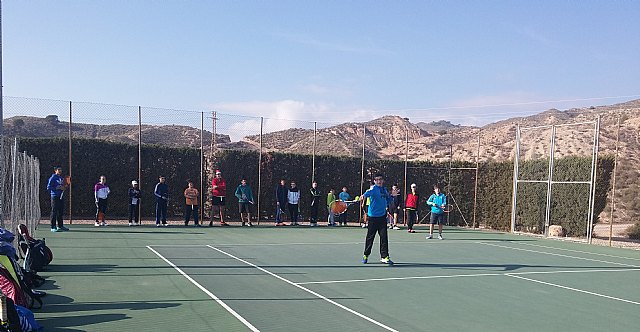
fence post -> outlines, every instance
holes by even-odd
[[[601,116],[598,115],[594,128],[594,141],[592,157],[591,191],[590,195],[589,214],[588,219],[587,240],[590,245],[592,242],[593,217],[596,186],[597,172],[596,173],[597,166],[599,147],[599,137]]]
[[[314,122],[313,144],[312,155],[312,183],[315,182],[315,160],[316,152],[317,126],[317,122]]]
[[[516,131],[516,143],[514,161],[513,186],[512,206],[511,227],[511,232],[515,232],[516,220],[517,195],[518,185],[519,171],[520,149],[520,126],[521,125],[517,124]]]
[[[69,200],[69,224],[73,224],[73,213],[72,188],[73,184],[72,173],[72,160],[73,162],[72,153],[72,101],[69,101],[69,122],[68,135],[69,147],[68,162],[69,168],[68,172],[70,181],[69,182],[68,194]]]
[[[204,147],[203,143],[204,129],[204,112],[201,112],[201,119],[200,148],[201,151],[200,158],[200,205],[198,213],[201,215],[200,222],[202,225],[204,218],[204,161]]]
[[[409,131],[408,127],[405,126],[406,137],[405,138],[405,153],[404,174],[404,195],[403,199],[406,199],[407,195],[407,181],[408,163],[409,141]],[[403,218],[403,224],[406,225],[407,223],[407,214],[406,209],[404,209]]]
[[[621,118],[618,113],[617,123],[615,148],[614,163],[612,178],[612,185],[611,204],[611,208],[609,234],[609,245],[611,248],[612,244],[613,225],[614,217],[615,204],[616,182],[617,165],[619,146],[619,140],[620,132]]]
[[[364,191],[364,180],[365,160],[366,138],[366,124],[363,124],[363,132],[362,149],[361,170],[361,180],[360,195],[362,195]],[[359,223],[362,223],[362,210],[360,207],[359,212]]]
[[[259,226],[260,220],[260,206],[261,184],[261,164],[263,145],[263,126],[264,118],[260,116],[260,126],[259,149],[258,172],[258,185],[256,202],[257,208],[256,215],[257,219],[257,223]]]
[[[138,106],[138,185],[141,191],[142,189],[142,133],[142,123],[141,110],[141,106]],[[138,200],[138,219],[140,226],[142,223],[142,200]]]
[[[473,228],[479,228],[479,223],[478,225],[476,220],[477,212],[477,196],[479,176],[479,167],[480,149],[480,145],[481,131],[480,129],[478,133],[477,146],[476,164],[475,175],[474,193],[473,214]]]

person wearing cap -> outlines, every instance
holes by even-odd
[[[196,227],[200,227],[199,220],[199,206],[198,202],[199,192],[194,186],[193,181],[188,180],[188,187],[184,190],[185,204],[185,210],[184,214],[185,222],[185,226],[188,226],[191,217],[193,214],[194,224]]]
[[[156,184],[154,191],[154,195],[156,199],[156,227],[160,227],[161,225],[168,226],[167,221],[167,208],[169,192],[165,176],[159,176],[159,183]]]
[[[107,201],[110,190],[109,186],[106,183],[106,176],[102,174],[99,178],[99,182],[95,184],[94,189],[94,195],[95,199],[96,211],[95,226],[108,226],[105,220],[105,216],[107,209]]]
[[[411,186],[411,193],[407,194],[407,197],[405,201],[405,209],[407,216],[408,233],[415,233],[413,226],[417,220],[417,213],[419,198],[417,191],[417,186],[414,182]]]
[[[228,224],[224,222],[224,210],[225,206],[226,186],[226,181],[222,178],[222,174],[220,170],[216,170],[214,179],[212,181],[212,202],[211,219],[209,224],[210,228],[212,226],[216,208],[220,217],[220,226],[227,226]]]
[[[63,225],[63,215],[64,203],[63,196],[64,192],[67,188],[65,180],[62,176],[62,168],[58,166],[54,167],[54,172],[48,180],[47,189],[50,193],[51,201],[51,232],[67,231],[70,230]]]
[[[131,181],[131,186],[128,190],[129,202],[129,226],[136,226],[140,224],[139,219],[139,209],[140,205],[141,191],[136,180]]]

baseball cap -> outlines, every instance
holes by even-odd
[[[414,183],[412,183],[411,186],[411,188],[415,188],[418,186]]]
[[[215,173],[216,174],[221,174],[221,171],[220,170],[216,170]]]
[[[135,180],[134,180],[130,182],[132,183],[130,184],[135,185],[139,183]]]

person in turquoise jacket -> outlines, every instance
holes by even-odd
[[[250,215],[250,205],[254,204],[254,200],[250,186],[247,183],[247,179],[242,179],[240,184],[235,191],[235,195],[238,199],[239,206],[239,210],[242,223],[241,225],[245,227],[245,221],[243,217],[243,213],[246,213],[247,217],[247,221],[246,222],[248,226],[252,226]]]
[[[427,205],[431,207],[430,226],[429,235],[425,238],[430,240],[433,236],[433,225],[437,223],[439,232],[438,238],[442,240],[443,239],[442,234],[443,225],[445,220],[445,211],[447,203],[446,195],[440,192],[440,189],[438,185],[433,185],[434,193],[429,197],[427,201]]]

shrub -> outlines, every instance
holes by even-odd
[[[640,240],[640,223],[637,223],[627,228],[626,232],[628,237],[631,239],[633,239]]]

